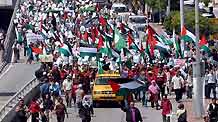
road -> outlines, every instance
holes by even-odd
[[[95,114],[93,118],[92,117],[92,122],[125,122],[125,113],[119,108],[95,108],[94,111]],[[161,115],[160,111],[150,108],[146,108],[141,106],[138,102],[137,107],[140,109],[142,116],[144,122],[162,122]],[[76,113],[74,108],[68,108],[69,113],[69,117],[68,119],[67,117],[65,122],[79,122],[81,121],[77,114]],[[55,116],[53,116],[51,121],[54,122],[56,122]]]

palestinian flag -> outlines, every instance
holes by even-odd
[[[205,36],[203,35],[201,38],[200,42],[199,43],[199,47],[207,53],[210,53],[210,48],[208,47],[208,43]]]
[[[154,57],[154,50],[157,43],[157,41],[155,37],[154,36],[156,33],[152,27],[148,25],[147,32],[148,30],[147,44],[150,50],[149,49],[150,53],[150,56]]]
[[[107,25],[107,21],[102,15],[101,17],[100,15],[99,20],[100,25],[105,26]]]
[[[145,84],[141,82],[136,80],[132,80],[128,82],[124,83],[118,83],[112,79],[113,80],[110,80],[108,81],[114,93],[115,92],[116,93],[122,89],[126,89],[133,90],[141,87]]]
[[[36,47],[32,47],[32,52],[33,52],[37,54],[43,54],[43,50],[40,48]]]
[[[97,55],[97,48],[89,48],[85,47],[81,47],[79,48],[80,56],[83,57],[88,56],[93,57]]]
[[[22,43],[24,41],[24,37],[23,37],[21,32],[18,32],[17,28],[15,27],[16,36],[17,40],[18,43]]]
[[[109,57],[110,57],[114,54],[112,54],[112,49],[110,48],[110,44],[106,36],[100,35],[99,39],[98,46],[99,53],[106,55]]]
[[[182,29],[181,36],[183,41],[184,40],[186,42],[196,42],[196,36],[185,28],[184,26]]]
[[[71,54],[70,50],[67,44],[62,44],[60,48],[59,47],[59,52],[64,55],[64,56],[69,57]]]
[[[116,27],[114,30],[114,35],[115,47],[118,51],[122,51],[120,50],[124,48],[127,47],[127,44],[125,40],[121,34],[120,33],[118,29]]]

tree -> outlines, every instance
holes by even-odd
[[[175,27],[176,33],[179,34],[180,34],[180,15],[179,11],[174,11],[172,12],[171,12],[169,16],[165,18],[164,25],[165,29],[168,31],[172,32],[174,27]],[[186,28],[189,28],[187,29],[194,33],[195,29],[195,15],[194,11],[186,11],[185,14],[184,19],[185,17],[185,24]],[[200,15],[199,21],[200,31],[201,34],[206,33],[209,28],[209,22],[208,18],[204,17]]]

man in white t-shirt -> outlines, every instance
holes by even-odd
[[[63,87],[65,95],[66,102],[68,107],[71,107],[72,99],[71,90],[72,86],[72,82],[73,83],[70,75],[69,74],[65,80],[64,79],[62,86],[63,84]]]
[[[211,95],[211,90],[213,94],[213,98],[216,98],[216,77],[213,71],[214,70],[210,70],[208,74],[207,75],[208,89],[209,97],[211,97],[210,93]]]
[[[173,88],[174,88],[176,96],[176,101],[179,102],[182,98],[182,89],[184,81],[185,80],[181,77],[180,72],[181,71],[177,71],[176,75],[172,77]]]

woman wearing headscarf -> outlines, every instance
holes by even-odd
[[[158,111],[158,105],[159,107],[158,102],[158,97],[160,89],[156,83],[156,82],[157,81],[153,80],[152,79],[151,84],[148,89],[151,95],[150,99],[151,103],[151,106],[153,109],[154,105],[155,104],[156,104],[156,108]]]

